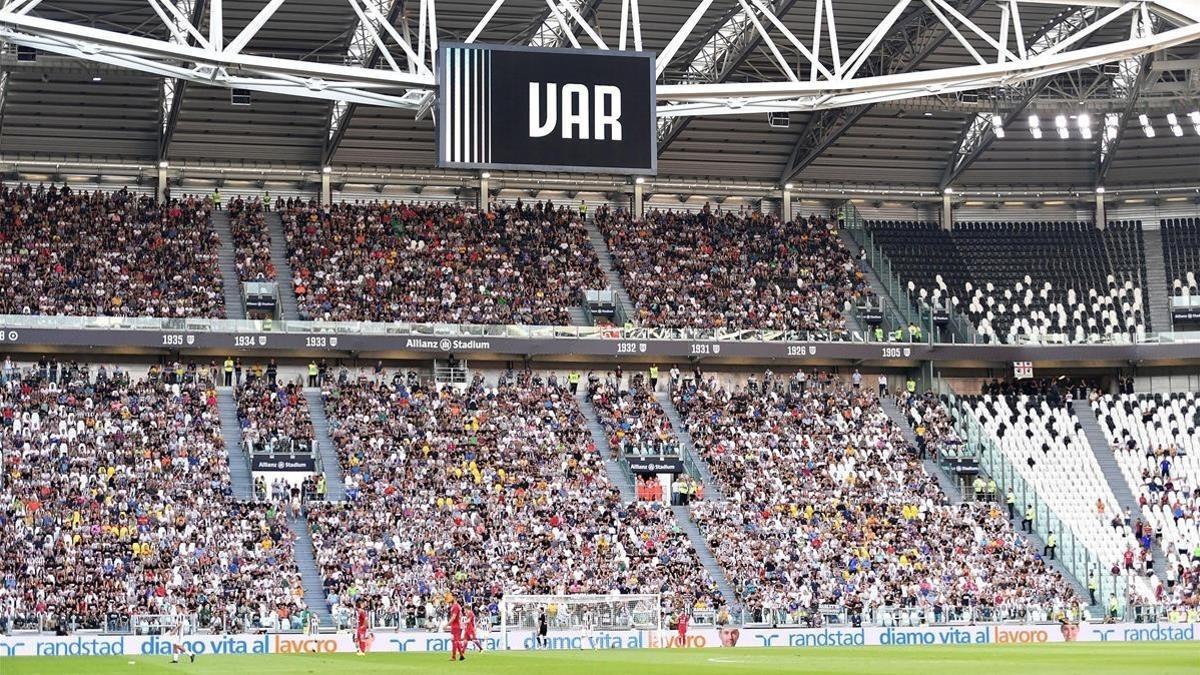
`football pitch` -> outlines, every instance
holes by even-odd
[[[133,675],[139,673],[165,673],[263,675],[303,673],[317,675],[349,673],[495,674],[578,673],[582,675],[629,675],[639,673],[694,675],[708,673],[847,673],[900,674],[961,673],[965,675],[1012,673],[1021,675],[1083,673],[1091,674],[1176,673],[1200,674],[1200,646],[1196,643],[1158,643],[1086,643],[990,646],[889,647],[792,649],[788,648],[746,648],[686,650],[646,649],[634,650],[470,653],[466,661],[451,663],[445,653],[378,653],[361,656],[351,654],[239,656],[200,656],[195,663],[172,664],[167,656],[75,657],[13,657],[0,659],[0,675]]]

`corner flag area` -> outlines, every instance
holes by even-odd
[[[357,673],[484,674],[488,675],[583,672],[593,675],[646,673],[692,675],[707,673],[878,673],[923,675],[933,672],[976,672],[985,667],[989,675],[1018,672],[1022,675],[1086,673],[1090,675],[1142,673],[1169,674],[1200,673],[1200,654],[1193,643],[1131,643],[1091,644],[1073,643],[1044,645],[830,648],[801,650],[784,648],[738,648],[714,650],[635,650],[526,652],[522,651],[471,654],[466,661],[451,662],[442,653],[374,654],[359,657],[352,654],[205,656],[192,663],[173,664],[164,656],[100,657],[13,657],[0,660],[2,675],[50,675],[84,673],[91,675],[132,675],[136,673],[189,673],[200,675],[253,672],[258,675]]]

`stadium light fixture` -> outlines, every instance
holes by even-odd
[[[946,187],[943,192],[945,193],[943,194],[949,195],[954,194],[954,189],[950,187]]]
[[[1035,114],[1030,114],[1027,120],[1032,136],[1036,139],[1041,139],[1043,135],[1040,125],[1040,121],[1039,116]]]
[[[1064,140],[1069,139],[1070,135],[1067,118],[1064,114],[1060,114],[1055,117],[1055,124],[1059,137]]]
[[[1179,122],[1177,115],[1173,112],[1172,112],[1167,115],[1167,119],[1173,134],[1177,137],[1183,137],[1183,130]]]
[[[332,170],[332,166],[325,166],[323,167],[322,168],[322,173],[325,174],[331,174]]]
[[[792,183],[788,183],[784,185],[784,189],[788,190],[792,190],[794,186],[794,184]]]
[[[991,119],[993,131],[995,137],[1001,139],[1005,138],[1005,131],[1003,123],[1003,119],[999,114],[994,114]]]
[[[491,176],[490,172],[484,172],[481,173],[480,177],[484,179],[489,179]]]
[[[641,185],[645,183],[645,181],[644,177],[640,177],[635,178],[635,184]]]
[[[1105,194],[1106,190],[1103,186],[1100,186],[1096,188],[1096,194],[1100,194],[1101,195]]]
[[[167,169],[169,166],[169,162],[164,160],[159,162],[157,166],[161,169]]]
[[[1189,117],[1197,134],[1200,135],[1200,110],[1196,110],[1189,113]]]
[[[1090,114],[1086,113],[1081,113],[1077,118],[1077,126],[1084,140],[1090,140],[1092,137],[1092,120]]]
[[[1142,113],[1138,118],[1144,133],[1147,138],[1154,138],[1156,134],[1155,130],[1149,120],[1148,115]]]

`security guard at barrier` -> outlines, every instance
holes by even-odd
[[[1119,609],[1119,605],[1117,597],[1115,593],[1110,593],[1108,604],[1108,613],[1110,622],[1115,622],[1118,616]]]
[[[1006,502],[1009,520],[1013,520],[1015,517],[1015,495],[1011,487],[1007,490],[1006,497]]]
[[[974,479],[973,484],[973,491],[975,501],[980,501],[983,495],[985,487],[985,483],[981,477],[977,475]]]
[[[219,188],[214,188],[212,195],[212,200],[214,209],[218,211],[222,209],[222,200]]]
[[[234,361],[232,357],[227,357],[224,362],[224,386],[232,386],[233,382]]]
[[[586,202],[583,200],[581,200],[578,212],[581,219],[582,220],[586,221],[588,209]]]
[[[659,370],[656,364],[652,364],[649,370],[649,376],[651,391],[655,391],[657,383],[659,376]]]
[[[989,477],[987,485],[988,501],[994,503],[996,499],[997,491],[997,485],[994,478]]]
[[[876,342],[884,342],[884,331],[882,327],[877,325],[874,329],[874,334]]]
[[[1027,505],[1022,523],[1022,530],[1027,533],[1032,533],[1032,528],[1034,520],[1035,512],[1033,505]]]
[[[922,339],[922,332],[919,326],[914,323],[909,323],[908,329],[910,337],[910,341],[915,342],[920,342]]]
[[[571,394],[574,395],[577,393],[579,381],[581,376],[578,371],[571,371],[568,376],[568,381]]]
[[[913,378],[909,377],[906,381],[906,390],[910,395],[914,395],[916,390],[916,383]]]
[[[273,318],[267,315],[262,321],[262,331],[269,331],[273,330]]]
[[[264,211],[271,211],[271,199],[270,195],[269,190],[264,189],[262,200],[263,206]]]
[[[317,364],[315,361],[311,361],[308,365],[308,387],[314,387],[318,386],[318,375],[319,373]]]
[[[898,342],[903,341],[903,328],[897,328],[890,333],[890,340],[894,342]]]
[[[1087,586],[1090,598],[1090,604],[1094,606],[1097,602],[1096,597],[1096,592],[1098,588],[1098,584],[1095,573],[1090,571],[1088,579]]]
[[[1050,560],[1055,560],[1055,552],[1057,543],[1057,539],[1052,530],[1048,534],[1043,552],[1043,557],[1048,556]]]

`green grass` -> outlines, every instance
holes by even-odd
[[[352,654],[322,655],[200,656],[195,663],[172,664],[167,656],[80,657],[16,657],[0,659],[0,675],[48,675],[71,674],[94,675],[158,673],[265,675],[301,674],[384,673],[532,675],[538,673],[578,673],[582,675],[631,675],[638,673],[694,675],[706,673],[854,673],[923,675],[941,673],[969,675],[1015,673],[1022,675],[1085,673],[1089,675],[1150,673],[1157,674],[1185,673],[1200,674],[1200,644],[1160,643],[1080,643],[1035,645],[827,648],[756,648],[673,650],[658,649],[586,651],[471,653],[465,662],[451,663],[445,653],[378,653],[360,657]]]

